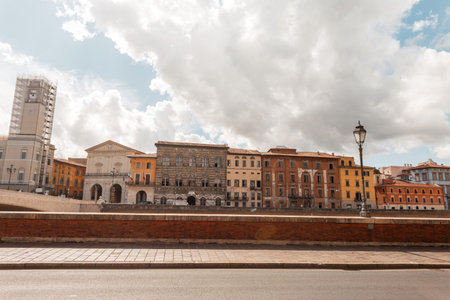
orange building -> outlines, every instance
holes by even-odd
[[[130,176],[128,183],[128,190],[127,203],[153,203],[154,201],[155,180],[156,176],[156,154],[138,154],[136,155],[129,155],[131,167]]]
[[[56,157],[53,161],[52,177],[50,186],[51,190],[51,194],[59,196],[64,196],[70,198],[78,199],[82,199],[84,182],[86,169],[86,159],[75,158],[63,159],[56,159]]]
[[[441,186],[433,184],[427,184],[407,182],[406,181],[390,179],[382,179],[382,184],[375,187],[377,206],[380,209],[421,210],[445,210],[444,199],[444,190]]]
[[[339,190],[340,184],[338,166],[338,157],[328,153],[298,152],[295,149],[283,147],[271,148],[268,152],[261,154],[262,158],[263,205],[265,207],[287,208],[292,207],[315,208],[340,208],[340,194]]]

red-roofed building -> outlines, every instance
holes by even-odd
[[[84,159],[71,158],[67,159],[59,159],[55,158],[53,161],[52,177],[51,182],[51,194],[60,196],[64,196],[70,198],[78,199],[82,199],[86,168],[86,164],[83,164]]]
[[[375,187],[376,192],[377,206],[380,209],[420,210],[445,210],[444,199],[444,190],[441,186],[433,184],[414,183],[400,180],[388,179],[384,179],[381,184]]]

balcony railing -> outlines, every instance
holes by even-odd
[[[144,182],[138,182],[140,183],[132,182],[131,181],[126,183],[128,184],[126,185],[133,186],[150,187],[155,187],[155,183],[154,182],[152,183],[148,183],[148,184]]]

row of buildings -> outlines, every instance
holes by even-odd
[[[264,152],[253,150],[231,148],[225,145],[168,142],[162,141],[156,143],[156,153],[148,154],[109,140],[85,150],[88,158],[55,159],[54,155],[55,147],[50,143],[57,86],[42,77],[17,78],[9,135],[0,139],[0,187],[31,192],[47,193],[52,195],[114,203],[147,203],[157,205],[188,205],[238,207],[354,209],[360,207],[363,196],[369,208],[417,210],[448,209],[450,186],[450,167],[439,165],[431,161],[418,166],[392,167],[377,170],[371,167],[364,167],[364,183],[361,179],[361,167],[355,164],[354,158],[319,152],[302,152],[286,147],[276,147]],[[361,194],[364,185],[365,195]]]

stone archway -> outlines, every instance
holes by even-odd
[[[113,203],[121,203],[122,189],[122,187],[118,184],[114,184],[111,188],[111,195],[110,202]]]
[[[145,191],[139,191],[136,195],[136,204],[138,204],[138,203],[147,201],[147,195]]]
[[[193,196],[189,196],[187,199],[188,205],[195,205],[196,203],[196,198]]]
[[[91,188],[91,200],[97,201],[102,195],[102,188],[100,184],[94,184]]]

